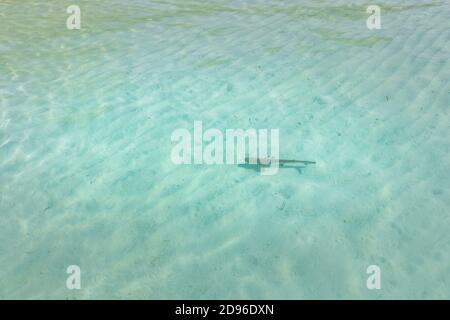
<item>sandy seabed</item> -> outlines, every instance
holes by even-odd
[[[66,2],[36,0],[4,1],[0,5],[0,298],[23,299],[145,299],[313,299],[450,299],[450,113],[450,7],[448,1],[380,1],[382,29],[367,29],[366,1],[254,1],[246,5],[244,1],[140,0],[72,1],[81,7],[82,30],[67,30]],[[176,165],[171,162],[171,133],[178,128],[192,129],[194,121],[202,121],[205,128],[279,128],[281,158],[316,161],[305,170],[281,169],[275,176],[261,176],[258,172],[234,165]],[[66,269],[70,265],[81,266],[82,290],[66,289]],[[366,268],[374,264],[382,269],[382,290],[368,290]]]

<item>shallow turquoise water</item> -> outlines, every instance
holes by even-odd
[[[0,298],[78,299],[175,298],[331,299],[450,298],[450,181],[450,84],[449,1],[380,1],[382,30],[366,29],[366,1],[251,1],[161,1],[5,1],[0,2]],[[171,161],[171,133],[178,128],[190,128],[197,119],[207,128],[280,128],[280,157],[317,161],[302,172],[283,168],[276,176],[265,176],[235,165],[174,165]],[[72,3],[82,7],[82,30],[66,30],[66,9]],[[376,264],[382,269],[382,290],[366,289],[366,267]],[[82,290],[66,289],[66,267],[78,264],[82,271]]]

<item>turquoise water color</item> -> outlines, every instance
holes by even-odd
[[[266,299],[450,299],[450,3],[446,1],[372,1],[186,0],[153,1],[149,0],[64,0],[1,0],[0,7],[0,299]],[[305,169],[281,168],[277,175],[263,176],[243,165],[175,165],[171,160],[171,132],[182,127],[192,131],[194,121],[202,121],[204,128],[279,129],[280,158],[316,161]],[[68,290],[66,269],[72,264],[81,267],[81,290]],[[381,30],[367,29],[367,6],[374,4],[381,7]],[[381,269],[381,290],[368,290],[366,269],[373,264]],[[81,8],[81,30],[68,30],[66,24],[70,4]]]

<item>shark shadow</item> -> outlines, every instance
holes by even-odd
[[[313,161],[289,160],[281,159],[278,162],[279,169],[295,169],[300,174],[302,174],[302,169],[306,168],[309,165],[316,163]],[[259,172],[261,171],[261,167],[270,167],[271,159],[253,159],[247,157],[244,164],[238,164],[238,167]],[[298,165],[288,165],[290,164],[300,164]]]

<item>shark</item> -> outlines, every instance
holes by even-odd
[[[262,158],[257,158],[245,157],[245,163],[238,166],[248,169],[259,170],[262,168],[267,168],[273,166],[271,165],[277,166],[281,168],[293,168],[297,170],[300,174],[302,173],[301,169],[305,168],[306,166],[316,164],[315,161],[304,160],[284,159]]]

